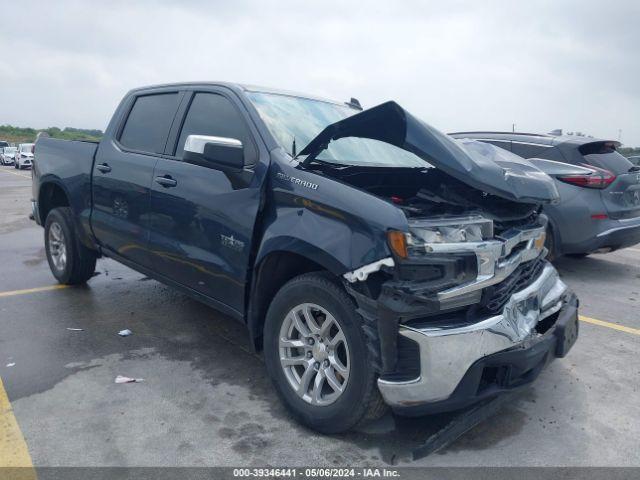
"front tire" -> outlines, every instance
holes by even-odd
[[[285,284],[272,301],[266,316],[264,335],[264,353],[266,368],[282,401],[299,422],[322,433],[336,433],[346,431],[360,423],[380,417],[387,410],[377,387],[377,376],[360,317],[353,301],[339,284],[329,274],[309,273],[297,277]]]
[[[44,231],[45,235],[45,247],[47,259],[52,273],[59,283],[70,285],[86,283],[95,271],[97,255],[81,244],[77,237],[71,209],[67,207],[59,207],[50,211],[46,218]]]

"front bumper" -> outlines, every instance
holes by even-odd
[[[534,282],[511,296],[500,314],[462,327],[438,327],[414,328],[400,324],[399,335],[415,342],[419,348],[420,373],[417,378],[407,381],[378,380],[379,389],[387,404],[400,413],[411,414],[433,413],[460,408],[502,391],[533,381],[546,362],[552,358],[564,356],[577,337],[577,300],[552,266],[548,263]],[[501,370],[501,378],[491,376]]]

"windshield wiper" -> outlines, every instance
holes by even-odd
[[[310,164],[316,164],[334,169],[339,168],[343,168],[355,166],[348,164],[335,162],[331,162],[315,158],[316,157],[310,158],[307,156],[300,161],[300,166],[307,169]]]

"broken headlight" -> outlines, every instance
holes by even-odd
[[[442,217],[411,222],[409,226],[409,232],[389,231],[388,236],[389,245],[394,254],[401,258],[418,258],[436,251],[442,251],[451,247],[451,251],[455,251],[458,244],[473,242],[480,242],[493,238],[493,221],[480,216],[466,216],[462,217]]]
[[[479,268],[478,260],[472,244],[477,244],[492,238],[494,234],[492,220],[477,216],[450,216],[410,221],[408,232],[390,231],[388,235],[389,246],[398,260],[397,271],[400,279],[420,282],[423,288],[438,291],[472,281],[477,277]]]

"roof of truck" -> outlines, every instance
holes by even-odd
[[[161,88],[172,87],[186,87],[209,86],[219,86],[226,87],[232,90],[236,90],[246,92],[256,92],[283,95],[294,97],[310,99],[344,106],[345,102],[335,100],[293,91],[268,87],[231,82],[217,81],[195,81],[191,82],[182,82],[159,84],[137,87],[131,90],[130,93]]]

